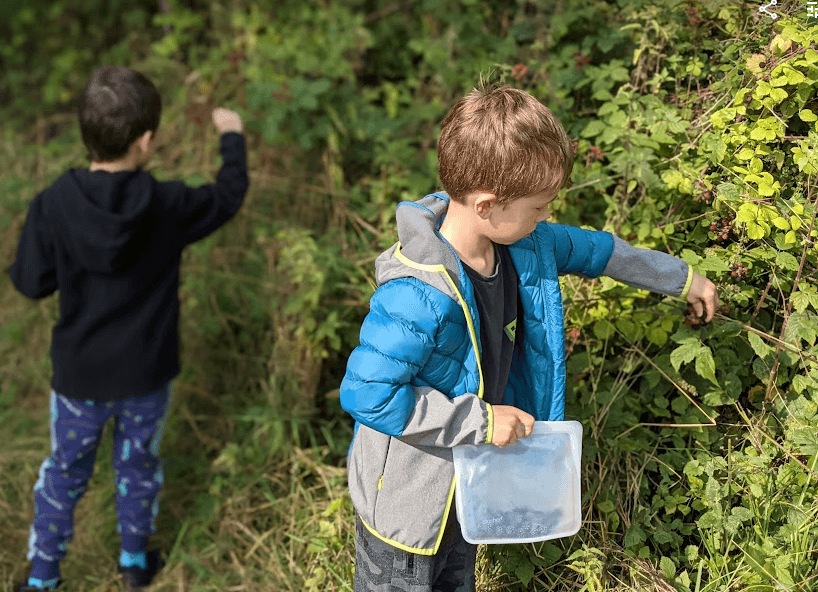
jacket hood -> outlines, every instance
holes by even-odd
[[[138,250],[135,239],[139,236],[151,202],[153,182],[149,174],[141,170],[115,172],[97,171],[75,168],[66,172],[51,188],[56,208],[66,223],[62,225],[66,247],[74,258],[86,268],[96,272],[111,273],[132,262]]]
[[[439,232],[449,204],[449,196],[443,191],[426,196],[415,202],[403,201],[396,208],[396,219],[399,242],[383,253],[376,259],[376,284],[380,285],[390,280],[402,277],[416,277],[456,299],[455,294],[451,286],[440,272],[444,267],[461,292],[471,292],[470,287],[463,285],[464,270],[453,248]]]

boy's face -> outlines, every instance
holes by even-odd
[[[481,194],[476,198],[475,205],[478,216],[485,221],[484,234],[494,242],[500,244],[511,244],[531,234],[535,229],[538,223],[547,220],[550,216],[548,206],[556,197],[558,189],[541,191],[515,200],[507,204],[497,205],[495,196],[491,194]]]

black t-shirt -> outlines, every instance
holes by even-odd
[[[495,272],[488,278],[474,270],[464,263],[464,268],[474,287],[475,298],[480,321],[481,360],[484,384],[484,400],[491,404],[502,404],[511,364],[514,347],[517,322],[518,300],[518,276],[506,245],[495,244]]]

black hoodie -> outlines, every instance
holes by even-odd
[[[60,316],[53,332],[51,352],[53,367],[52,389],[68,398],[107,401],[147,395],[159,389],[179,373],[178,298],[180,260],[183,247],[212,233],[234,216],[242,203],[248,186],[244,136],[233,132],[221,135],[222,165],[215,184],[192,188],[180,182],[159,182],[143,170],[115,172],[70,169],[31,201],[14,262],[8,272],[18,291],[33,299],[46,297],[59,289]]]

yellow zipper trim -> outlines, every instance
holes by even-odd
[[[411,547],[400,543],[391,539],[382,536],[359,515],[362,523],[372,535],[387,544],[407,552],[413,553],[421,555],[432,556],[437,552],[440,539],[439,537],[434,549],[426,549]]]
[[[494,424],[493,415],[493,408],[491,404],[486,403],[487,411],[488,426],[487,431],[487,437],[485,443],[490,444],[493,438],[493,422]]]
[[[401,243],[397,242],[394,254],[397,259],[409,267],[423,271],[442,274],[447,280],[453,290],[464,313],[475,355],[479,374],[478,398],[482,400],[484,392],[484,384],[479,346],[473,321],[467,304],[456,284],[443,264],[431,265],[421,264],[407,258],[401,251]],[[436,553],[442,540],[451,506],[454,496],[456,481],[453,475],[445,510],[443,523],[439,533],[433,550],[417,549],[409,547],[382,537],[364,522],[367,527],[373,535],[390,544],[406,551],[426,555],[432,555]],[[491,443],[493,435],[493,408],[487,403],[487,417],[488,423],[486,443]]]
[[[410,553],[428,556],[435,555],[439,549],[447,523],[449,514],[454,497],[456,482],[454,476],[452,479],[443,517],[443,523],[439,531],[434,547],[431,549],[427,549],[408,546],[388,538],[381,535],[360,516],[361,521],[370,532],[375,537],[389,545]]]
[[[379,491],[383,489],[383,475],[381,475],[379,479],[377,487],[378,491]]]
[[[398,242],[394,253],[397,259],[409,267],[423,271],[441,273],[446,278],[457,297],[458,302],[463,310],[467,323],[467,325],[474,350],[479,374],[478,398],[482,399],[484,386],[483,381],[482,367],[479,350],[479,345],[476,336],[473,321],[466,302],[444,265],[440,264],[436,265],[427,265],[414,262],[403,255],[400,249],[400,242]]]

